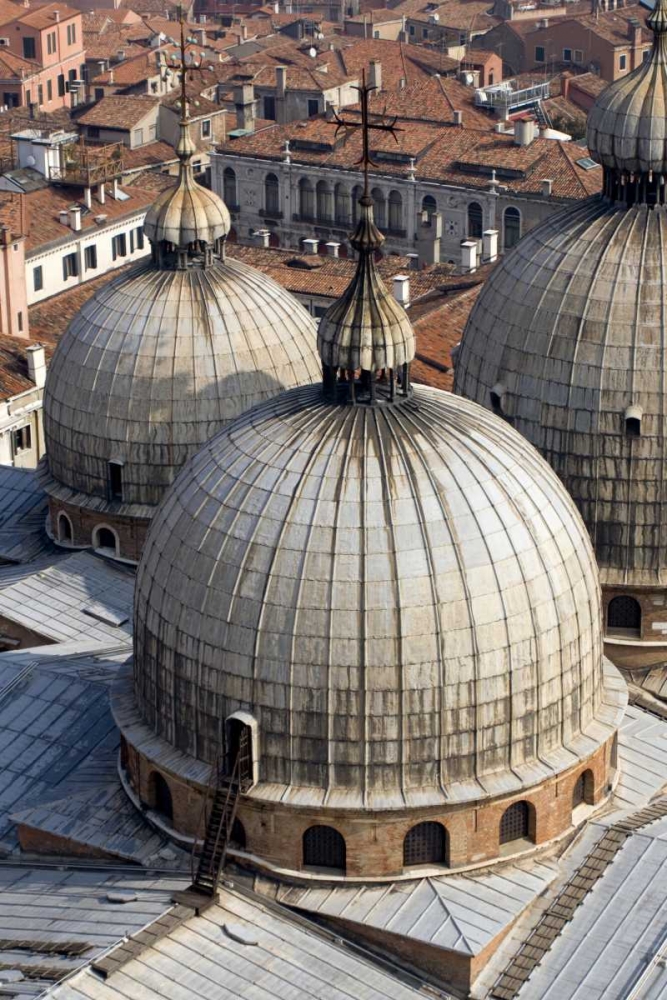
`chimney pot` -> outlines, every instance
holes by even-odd
[[[335,258],[339,258],[339,253],[340,243],[335,241],[331,241],[326,243],[326,249],[327,255]]]
[[[486,262],[492,262],[496,261],[498,254],[498,231],[489,229],[483,233],[483,260]]]
[[[313,238],[303,239],[303,245],[304,253],[310,255],[317,255],[318,251],[319,244],[319,240]]]
[[[409,261],[409,269],[415,271],[419,271],[420,266],[419,263],[419,253],[409,253],[406,255]]]
[[[266,248],[270,247],[270,230],[257,230],[254,234],[255,243],[259,247]]]
[[[463,114],[462,110],[453,110],[453,116],[454,124],[458,126],[463,126]]]
[[[533,120],[517,119],[514,124],[514,141],[516,145],[524,147],[531,144],[535,137],[535,124]]]
[[[477,241],[467,240],[461,242],[461,264],[463,272],[472,272],[476,270],[477,266],[477,250],[478,246]]]
[[[39,388],[43,388],[46,380],[46,367],[45,350],[43,346],[39,345],[32,345],[26,348],[28,373],[29,379]]]
[[[78,205],[72,205],[69,210],[69,219],[70,225],[73,231],[80,231],[82,227],[81,220],[81,207]]]
[[[369,67],[369,85],[378,91],[382,91],[382,71],[381,62],[378,60],[371,60]]]
[[[552,193],[553,185],[553,179],[542,179],[541,183],[542,193],[543,197],[550,197]]]
[[[410,279],[408,275],[401,274],[393,276],[393,291],[394,297],[399,304],[403,305],[404,309],[408,307],[410,303]]]

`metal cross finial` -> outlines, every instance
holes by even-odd
[[[193,55],[188,63],[186,56],[185,17],[183,6],[179,4],[176,9],[177,17],[180,27],[180,59],[172,54],[170,68],[175,71],[180,80],[181,92],[181,102],[182,120],[186,121],[188,117],[186,86],[187,74],[192,72],[201,68],[202,60],[197,61]]]
[[[385,114],[372,117],[369,111],[369,94],[378,88],[373,85],[367,85],[365,70],[363,70],[361,86],[353,87],[360,93],[361,121],[352,121],[341,118],[335,111],[333,123],[336,127],[336,136],[341,129],[346,130],[362,129],[362,155],[356,164],[363,164],[364,180],[364,195],[369,196],[369,166],[377,166],[370,154],[369,141],[370,131],[381,131],[390,133],[398,144],[396,133],[403,130],[396,126],[397,116],[388,119]]]

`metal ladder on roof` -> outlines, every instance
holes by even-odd
[[[223,776],[221,767],[216,768],[217,780],[212,805],[207,824],[203,848],[199,860],[196,873],[193,879],[192,889],[200,893],[211,896],[216,894],[220,874],[224,867],[228,848],[232,834],[245,766],[249,758],[249,738],[246,728],[241,730],[238,750],[232,771],[231,776]]]

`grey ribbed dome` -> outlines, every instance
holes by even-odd
[[[107,500],[108,461],[123,462],[123,503],[155,506],[185,460],[218,430],[249,407],[287,388],[320,378],[322,369],[316,351],[314,322],[306,311],[292,296],[271,279],[238,262],[229,260],[183,270],[160,270],[144,262],[102,288],[81,309],[62,338],[49,367],[44,398],[45,439],[51,477],[69,489]]]
[[[211,246],[229,233],[231,226],[230,214],[223,200],[213,192],[196,183],[187,172],[182,172],[177,188],[165,191],[148,210],[144,223],[145,235],[154,243],[165,241],[184,248],[197,241],[202,241]]]
[[[563,480],[588,524],[605,584],[663,584],[667,582],[667,552],[662,526],[667,514],[667,452],[666,421],[667,295],[664,255],[667,244],[666,209],[636,205],[628,210],[596,196],[534,228],[496,267],[479,296],[467,324],[456,365],[455,391],[488,407],[498,401],[511,424],[537,446]],[[626,417],[640,420],[640,436],[634,436],[637,424],[626,424]]]
[[[650,57],[632,72],[609,85],[597,98],[588,117],[587,142],[592,157],[608,169],[618,171],[625,175],[653,173],[659,176],[667,174],[667,6],[664,0],[656,0],[655,8],[646,21],[654,33],[654,44]]]
[[[371,372],[386,369],[394,370],[415,359],[415,337],[413,328],[405,310],[388,291],[378,273],[374,258],[375,251],[384,243],[384,237],[375,225],[372,199],[366,194],[360,200],[360,217],[358,225],[350,240],[359,257],[354,277],[339,300],[329,308],[319,324],[318,333],[318,349],[324,365],[345,371],[365,370]]]
[[[225,718],[239,709],[254,713],[259,727],[259,781],[251,795],[298,804],[382,808],[470,799],[538,780],[570,765],[611,735],[616,710],[606,700],[596,564],[585,529],[559,479],[525,440],[485,410],[449,394],[420,387],[394,406],[346,406],[325,403],[321,388],[312,386],[286,393],[239,418],[203,448],[178,477],[152,523],[138,572],[135,613],[135,687],[138,705],[148,724],[176,748],[206,761],[215,761]]]

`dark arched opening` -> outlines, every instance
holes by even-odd
[[[500,821],[499,840],[501,846],[514,841],[525,839],[534,839],[534,832],[532,828],[531,816],[532,808],[528,802],[520,801],[513,804],[506,809]]]
[[[607,611],[607,630],[609,634],[621,637],[641,637],[641,606],[635,598],[627,595],[620,595],[612,599],[609,603]]]
[[[587,804],[593,804],[594,794],[594,776],[592,770],[587,769],[579,775],[573,787],[572,798],[572,810],[576,809],[578,805]]]
[[[241,821],[237,818],[235,818],[232,827],[230,837],[230,846],[244,851],[246,847],[246,834],[245,829]]]
[[[427,864],[448,864],[449,856],[449,840],[447,831],[443,825],[437,822],[423,822],[411,828],[405,837],[403,848],[403,867],[412,867]]]
[[[171,792],[167,783],[163,776],[158,771],[151,774],[149,783],[150,793],[150,804],[153,809],[171,822],[173,819],[173,805]]]
[[[346,847],[344,839],[338,831],[329,826],[319,825],[307,829],[303,836],[303,867],[323,868],[335,870],[344,873],[346,866]]]
[[[265,179],[265,210],[267,214],[276,215],[280,212],[280,194],[278,177],[272,173],[268,173]]]
[[[109,528],[101,527],[96,530],[94,547],[97,549],[109,550],[115,553],[117,552],[117,540],[113,531]]]
[[[73,534],[71,520],[65,513],[60,513],[58,519],[58,537],[61,542],[68,543],[72,541]]]
[[[467,236],[481,240],[483,232],[483,213],[481,205],[475,202],[468,204],[467,217]]]
[[[238,206],[237,193],[237,185],[236,174],[232,168],[228,167],[224,169],[223,178],[223,198],[229,209],[233,209]]]
[[[521,216],[519,210],[513,207],[509,207],[505,210],[504,217],[504,248],[509,249],[518,243],[521,237]]]
[[[241,789],[246,789],[252,784],[253,776],[253,755],[252,734],[251,727],[238,718],[229,718],[226,724],[226,773],[231,777],[235,772],[237,761],[238,765],[237,775]]]

